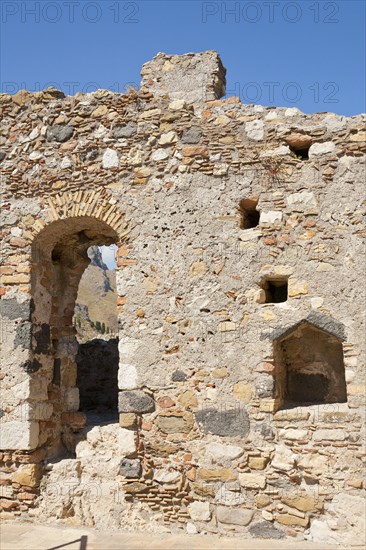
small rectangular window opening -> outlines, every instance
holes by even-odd
[[[260,213],[257,209],[258,199],[252,199],[242,199],[239,204],[239,211],[241,215],[240,220],[240,229],[248,229],[258,227],[260,217]]]
[[[266,298],[265,303],[282,303],[287,301],[288,297],[288,278],[282,278],[280,279],[267,279],[262,285],[263,290],[264,288]]]

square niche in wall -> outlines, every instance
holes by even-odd
[[[261,284],[262,289],[265,291],[265,303],[282,303],[287,301],[288,297],[288,277],[286,276],[273,278],[269,277],[264,280]]]

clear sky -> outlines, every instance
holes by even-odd
[[[295,106],[307,113],[329,111],[350,116],[365,111],[365,4],[364,0],[320,1],[313,0],[208,1],[188,0],[184,1],[72,0],[1,0],[2,47],[1,62],[1,92],[13,93],[22,88],[37,90],[52,84],[71,95],[78,91],[92,91],[97,88],[105,88],[123,92],[126,84],[140,84],[140,67],[158,52],[175,53],[197,52],[212,49],[218,50],[227,69],[227,95],[239,95],[243,103],[255,103],[265,105]]]

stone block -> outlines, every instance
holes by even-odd
[[[136,427],[137,423],[137,418],[135,413],[120,413],[119,416],[119,425],[123,428],[132,428]]]
[[[74,130],[72,126],[56,124],[48,127],[47,132],[47,141],[54,141],[58,142],[63,143],[69,140],[72,136]]]
[[[270,211],[266,212],[262,211],[260,215],[259,225],[266,224],[272,224],[281,222],[282,218],[282,212],[276,211]]]
[[[196,395],[191,390],[187,390],[181,394],[178,398],[179,403],[185,408],[194,408],[198,406],[198,401]]]
[[[9,421],[11,422],[2,422],[0,436],[0,448],[4,450],[31,450],[37,447],[39,440],[39,422]]]
[[[233,387],[233,392],[234,396],[245,404],[249,403],[251,399],[253,391],[253,389],[251,385],[244,382],[237,382]]]
[[[18,467],[17,471],[13,473],[12,478],[12,483],[18,483],[21,485],[25,485],[33,488],[38,487],[42,476],[43,467],[39,464],[23,464]]]
[[[193,424],[192,420],[190,416],[169,415],[159,415],[156,420],[157,425],[161,431],[168,434],[175,433],[187,433],[192,430]]]
[[[76,387],[72,388],[68,388],[64,391],[63,402],[63,406],[65,411],[74,412],[78,411],[79,407],[79,389]]]
[[[117,168],[119,165],[118,153],[114,150],[109,148],[107,148],[103,155],[102,165],[104,169]]]
[[[195,416],[201,430],[205,433],[210,433],[224,437],[246,436],[249,432],[249,417],[247,412],[243,407],[223,410],[215,408],[209,408],[198,411]]]
[[[330,154],[334,153],[336,148],[334,143],[329,141],[328,142],[318,143],[314,143],[310,146],[309,151],[309,158],[310,160],[318,157],[325,154]]]
[[[175,470],[170,470],[166,468],[161,468],[159,469],[155,469],[153,478],[160,483],[165,483],[169,484],[176,483],[181,479],[181,475],[179,471]]]
[[[127,138],[131,137],[136,134],[137,130],[137,124],[131,121],[132,122],[128,122],[126,125],[120,126],[122,125],[115,125],[112,129],[112,135],[115,139],[126,138]]]
[[[280,514],[276,516],[276,521],[281,524],[289,526],[300,526],[306,528],[309,524],[309,520],[307,517],[303,518],[289,514]]]
[[[264,470],[269,460],[269,458],[265,457],[250,457],[249,460],[248,464],[249,468],[257,470]]]
[[[323,509],[323,503],[321,499],[312,495],[296,496],[298,495],[288,495],[281,498],[282,502],[287,505],[303,512],[316,512]]]
[[[128,413],[132,412],[140,414],[153,412],[155,409],[155,404],[153,399],[149,395],[139,389],[134,391],[123,391],[119,393],[119,413]]]
[[[242,508],[230,508],[226,506],[218,506],[216,512],[218,522],[226,524],[248,526],[252,520],[254,514],[253,510]]]
[[[119,474],[123,476],[128,479],[135,478],[140,478],[142,471],[141,463],[139,459],[132,459],[124,458],[120,464],[119,470]]]
[[[271,523],[267,521],[262,521],[257,523],[253,524],[249,527],[249,532],[252,536],[256,538],[271,539],[281,539],[285,537],[285,533],[277,528]]]
[[[304,429],[294,429],[291,428],[287,429],[283,429],[279,431],[279,435],[281,439],[287,439],[293,441],[300,441],[307,440],[309,437],[310,433],[308,430]]]
[[[196,501],[189,504],[187,508],[190,516],[193,521],[208,521],[211,519],[211,515],[210,506],[208,502],[202,502]]]
[[[296,461],[296,455],[287,447],[283,445],[277,445],[276,450],[271,462],[271,466],[275,469],[282,471],[289,471],[294,468]]]
[[[135,432],[124,428],[120,428],[119,433],[119,448],[122,456],[128,456],[134,454],[136,451],[136,439]]]
[[[239,481],[242,486],[248,489],[264,489],[266,485],[266,477],[263,475],[258,474],[254,473],[240,473],[239,476]]]
[[[14,298],[8,299],[2,299],[0,303],[0,310],[1,316],[6,318],[10,320],[21,319],[25,321],[29,320],[30,314],[30,305],[29,301],[25,301],[20,303]]]
[[[344,431],[340,429],[317,429],[313,434],[313,440],[316,441],[321,441],[325,440],[332,441],[344,441],[346,438],[348,434]]]
[[[228,481],[237,479],[237,475],[233,471],[226,468],[208,469],[210,468],[200,468],[198,471],[199,478],[205,481]]]
[[[230,445],[229,444],[225,445],[220,443],[213,442],[208,444],[205,448],[205,452],[207,457],[211,457],[215,461],[221,462],[219,461],[233,460],[240,457],[244,452],[243,448],[238,446]]]

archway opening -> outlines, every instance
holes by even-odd
[[[275,384],[275,397],[285,408],[295,406],[312,404],[346,402],[347,398],[342,342],[335,336],[314,326],[310,322],[305,321],[296,325],[290,333],[274,342]]]
[[[119,364],[118,343],[116,276],[116,245],[99,247],[94,245],[87,250],[90,263],[83,273],[79,285],[74,314],[74,325],[76,329],[76,337],[79,345],[76,357],[77,369],[77,387],[79,388],[80,410],[86,413],[89,424],[97,424],[109,421],[118,421],[118,368]]]
[[[96,218],[86,216],[70,218],[53,222],[40,232],[33,244],[32,296],[33,300],[32,324],[33,338],[32,354],[39,367],[36,373],[32,373],[34,390],[32,397],[36,401],[44,400],[53,405],[53,414],[43,426],[42,444],[48,447],[48,456],[58,456],[65,448],[72,453],[75,440],[74,435],[84,427],[87,422],[87,416],[80,406],[84,407],[87,400],[82,390],[81,399],[78,385],[83,377],[87,379],[96,377],[95,372],[102,372],[105,367],[107,355],[99,351],[94,354],[89,350],[88,371],[84,363],[84,375],[79,376],[76,358],[80,349],[75,324],[75,307],[80,281],[84,272],[92,261],[87,252],[91,247],[108,246],[117,242],[117,232],[106,223]],[[117,417],[117,399],[118,393],[117,370],[109,369],[109,373],[105,373],[105,382],[104,387],[97,383],[95,387],[101,394],[109,381],[109,399],[111,406],[115,406],[115,417]],[[118,364],[118,352],[116,346],[109,358]],[[94,303],[98,304],[98,291],[93,296]],[[113,380],[107,377],[113,370]],[[116,316],[116,300],[113,308]],[[44,389],[43,393],[39,391],[40,386]],[[112,386],[114,395],[111,400]]]

